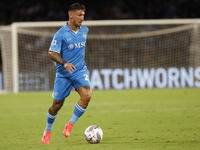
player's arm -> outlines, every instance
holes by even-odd
[[[62,65],[66,68],[69,73],[73,73],[71,72],[74,71],[76,69],[75,66],[70,63],[67,62],[59,56],[57,52],[51,51],[49,51],[48,55],[50,59],[51,59],[56,62]]]

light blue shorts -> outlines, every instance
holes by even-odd
[[[55,100],[62,100],[66,98],[70,93],[72,89],[73,86],[75,90],[76,89],[79,87],[84,86],[86,85],[91,86],[90,83],[89,77],[87,71],[88,70],[82,70],[78,72],[73,76],[69,77],[56,77],[54,83],[54,88],[52,96]]]

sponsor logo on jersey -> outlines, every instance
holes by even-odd
[[[72,50],[73,49],[85,47],[85,45],[86,41],[82,42],[71,44],[68,46],[68,49]]]
[[[73,43],[72,45],[71,43],[68,47],[68,49],[72,50],[74,47]]]

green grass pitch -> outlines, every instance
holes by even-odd
[[[71,133],[70,137],[66,138],[62,133],[64,128],[65,123],[69,120],[73,112],[75,105],[79,98],[79,96],[74,90],[66,100],[64,106],[59,112],[57,119],[55,121],[49,145],[43,145],[41,142],[43,131],[45,127],[47,111],[53,100],[51,96],[51,92],[35,92],[15,94],[0,94],[0,149],[5,150],[95,150],[179,150],[200,150],[200,89],[195,88],[193,89],[161,89],[127,90],[93,91],[93,96],[85,114],[77,121]],[[84,137],[84,130],[91,125],[97,125],[101,127],[104,133],[103,140],[98,144],[88,144]]]

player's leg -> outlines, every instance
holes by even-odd
[[[43,144],[49,144],[50,140],[51,133],[53,124],[57,116],[58,111],[60,110],[63,105],[64,101],[65,100],[55,100],[54,98],[52,106],[49,109],[47,113],[47,116],[46,127],[43,134],[42,141]]]
[[[54,98],[52,106],[50,107],[47,113],[47,121],[45,130],[48,131],[52,131],[52,127],[55,120],[57,116],[58,111],[60,110],[63,105],[64,101],[65,100],[55,100]]]
[[[78,105],[83,108],[86,109],[92,96],[92,91],[90,86],[86,85],[81,87],[80,87],[75,90],[79,93],[80,96],[80,100],[78,101]]]
[[[84,113],[85,112],[91,98],[92,94],[92,92],[90,86],[83,86],[76,89],[76,90],[79,94],[80,95],[80,99],[76,105],[74,109],[74,112],[69,122],[73,124],[77,123],[76,122]]]
[[[43,134],[42,143],[45,144],[49,144],[50,140],[50,138],[52,130],[53,124],[57,116],[58,111],[62,108],[64,101],[65,97],[67,97],[68,96],[70,92],[72,87],[71,82],[68,81],[68,79],[62,78],[56,78],[54,84],[54,90],[53,95],[52,95],[54,99],[53,102],[52,106],[49,109],[47,113],[47,116],[46,127]]]
[[[85,112],[91,98],[92,94],[92,92],[90,86],[83,86],[76,89],[76,90],[79,94],[81,98],[80,99],[76,105],[74,109],[74,112],[70,120],[70,121],[65,124],[65,128],[63,132],[63,133],[66,137],[70,136],[70,133],[73,127],[73,126],[76,122],[84,113]]]
[[[90,87],[90,82],[87,73],[86,69],[85,71],[81,72],[77,75],[74,83],[74,87],[79,94],[80,95],[80,99],[76,105],[74,109],[74,112],[69,122],[66,123],[65,128],[63,132],[63,134],[67,137],[69,136],[74,124],[76,123],[76,122],[84,113],[85,112],[90,100],[92,95],[92,91]]]

